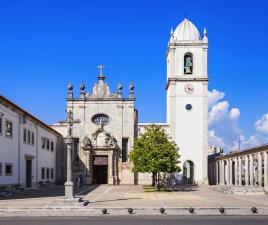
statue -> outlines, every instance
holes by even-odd
[[[188,56],[185,56],[185,65],[184,70],[185,74],[192,74],[193,65],[192,58],[190,55],[186,55]]]
[[[86,149],[91,149],[92,148],[92,144],[90,139],[87,137],[89,136],[85,136],[85,137],[82,142],[83,142],[83,148]]]

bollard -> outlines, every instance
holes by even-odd
[[[160,213],[163,214],[165,213],[165,209],[164,208],[160,208]]]
[[[103,211],[102,212],[103,214],[107,214],[107,209],[105,208],[101,210]]]
[[[128,208],[128,212],[129,214],[133,214],[133,209],[132,208]]]
[[[251,209],[252,213],[257,213],[257,208],[256,207],[252,207]]]
[[[219,211],[222,215],[225,211],[226,210],[222,207],[221,208],[220,206]]]
[[[84,201],[83,204],[83,206],[85,206],[89,205],[89,201]]]
[[[192,215],[194,212],[194,208],[190,207],[192,208],[189,208],[189,211]]]

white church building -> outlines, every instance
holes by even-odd
[[[73,96],[73,85],[68,85],[67,111],[72,111],[74,119],[82,122],[74,125],[73,132],[75,140],[74,147],[73,163],[74,167],[73,172],[74,176],[84,174],[88,183],[129,184],[140,184],[151,183],[151,174],[140,174],[134,175],[131,170],[133,166],[127,157],[132,148],[136,136],[144,131],[144,127],[150,125],[145,123],[138,124],[138,112],[135,107],[134,84],[130,83],[128,97],[123,96],[123,87],[119,82],[117,92],[111,92],[109,86],[105,81],[105,77],[102,70],[104,66],[100,66],[100,72],[97,83],[93,86],[90,92],[86,92],[85,83],[80,83],[80,96]],[[186,182],[198,184],[207,183],[208,124],[208,100],[207,91],[208,87],[207,62],[208,39],[205,30],[202,37],[194,24],[185,18],[171,33],[166,55],[167,67],[166,93],[167,99],[167,122],[161,125],[180,149],[181,165]],[[66,137],[67,125],[64,121],[50,126]]]

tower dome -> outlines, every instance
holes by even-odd
[[[200,35],[198,30],[194,24],[186,18],[176,27],[176,28],[173,34],[174,39],[178,41],[196,41],[200,40]]]

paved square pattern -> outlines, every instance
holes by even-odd
[[[219,206],[228,207],[250,207],[254,206],[259,207],[268,207],[268,195],[234,195],[221,193],[213,190],[209,187],[200,187],[195,189],[175,192],[145,192],[141,186],[125,185],[117,186],[101,185],[86,195],[85,199],[93,202],[90,207],[95,208],[104,207],[111,208],[134,207],[132,208],[153,207],[221,207]]]

